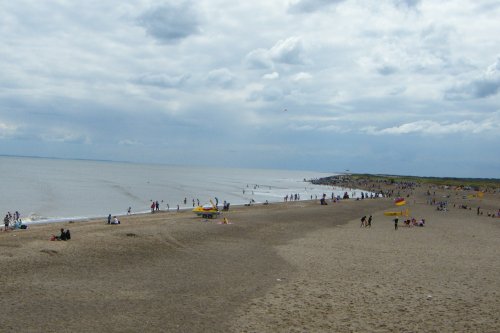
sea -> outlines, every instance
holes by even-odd
[[[319,199],[324,193],[328,195],[342,195],[347,189],[311,184],[308,180],[334,175],[336,173],[266,169],[250,169],[183,166],[102,161],[0,156],[0,214],[19,212],[23,223],[28,224],[67,221],[79,221],[111,215],[125,215],[130,206],[132,214],[149,212],[152,201],[159,201],[161,211],[175,211],[179,209],[192,209],[193,205],[202,205],[217,201],[220,207],[224,201],[234,205],[270,203],[284,201],[285,196],[297,196],[302,200]],[[349,189],[351,196],[356,196],[356,192]]]

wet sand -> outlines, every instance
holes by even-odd
[[[321,207],[316,200],[232,208],[225,215],[232,225],[217,224],[223,219],[207,220],[196,217],[190,212],[172,212],[120,217],[122,225],[106,225],[105,220],[32,226],[28,229],[0,233],[0,253],[2,290],[0,323],[2,332],[364,332],[495,332],[500,330],[498,315],[500,311],[500,219],[477,215],[475,211],[450,207],[450,211],[442,212],[427,204],[423,189],[413,191],[407,205],[414,217],[427,219],[425,228],[393,227],[392,218],[383,215],[383,211],[396,210],[391,199],[348,200]],[[486,194],[483,200],[475,199],[469,204],[493,210],[500,208],[499,194]],[[71,229],[71,241],[49,241],[50,234],[57,234],[60,227]],[[371,228],[359,228],[360,216],[371,214],[375,217]],[[450,191],[438,191],[437,197],[452,195],[448,200],[461,200]]]

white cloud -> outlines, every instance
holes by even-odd
[[[262,78],[266,80],[274,80],[279,78],[279,73],[275,72],[271,72],[273,73],[268,73],[263,75]]]
[[[298,37],[290,37],[284,40],[279,40],[269,51],[270,56],[274,61],[289,64],[301,64],[304,62],[303,55],[303,47],[301,39]]]
[[[314,77],[309,73],[305,72],[300,72],[292,76],[292,80],[295,82],[306,81],[310,80]]]
[[[68,129],[64,128],[59,128],[53,127],[55,128],[49,128],[45,129],[41,134],[40,132],[40,138],[44,141],[50,142],[69,143],[79,143],[88,145],[92,143],[92,140],[86,135],[75,130]]]
[[[248,53],[245,58],[245,61],[250,68],[261,69],[271,69],[280,64],[299,65],[305,63],[304,47],[301,38],[297,37],[290,37],[286,39],[277,41],[270,49],[265,49],[261,48],[255,49]]]
[[[398,135],[415,133],[420,134],[436,135],[462,133],[470,133],[474,134],[483,133],[486,131],[498,130],[499,126],[488,120],[481,122],[474,122],[470,120],[465,120],[460,122],[452,123],[447,122],[441,123],[434,121],[422,120],[392,127],[380,129],[373,127],[366,127],[362,130],[369,134],[376,135],[393,134]]]
[[[0,122],[0,138],[7,138],[14,135],[17,132],[19,127],[15,125],[6,123],[4,122]]]
[[[124,140],[119,140],[118,144],[120,145],[129,146],[133,146],[140,145],[142,144],[138,141],[136,140],[122,139]]]

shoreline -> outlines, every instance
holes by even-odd
[[[107,220],[107,216],[93,216],[89,217],[71,217],[48,219],[23,222],[21,223],[29,226],[42,225],[57,223],[78,223],[100,221]],[[156,211],[153,213],[146,211],[135,212],[128,214],[111,214],[111,216],[122,217],[145,216],[159,214],[174,214],[193,211],[194,207],[183,207],[178,209],[162,210]],[[286,202],[282,201],[269,201],[268,203],[262,202],[254,202],[250,204],[231,204],[230,207],[234,209],[234,208],[262,206],[278,204],[295,203],[295,202],[312,203],[319,203],[321,199],[307,199],[295,200]],[[351,198],[349,199],[339,199],[342,200],[355,200],[358,198]],[[221,215],[225,212],[221,208],[219,211]],[[351,189],[354,191],[359,191],[362,189]],[[328,202],[332,202],[330,198]],[[371,200],[370,198],[365,200]]]
[[[26,217],[21,218],[23,224],[30,225],[34,225],[54,223],[66,223],[85,222],[102,219],[107,219],[107,215],[91,215],[89,216],[59,217],[47,218],[32,220]],[[324,187],[324,193],[327,194],[327,198],[330,198],[332,193],[348,192],[350,196],[357,195],[361,192],[359,191],[372,193],[361,188],[351,188],[338,186],[324,185],[320,185]],[[124,213],[111,213],[112,216],[122,217],[129,215],[137,215],[150,214],[150,210],[146,209],[145,210],[134,212],[130,214]],[[284,198],[270,197],[268,201],[268,204],[284,202]],[[197,206],[192,206],[194,207],[184,205],[184,206],[179,207],[179,211],[190,211]],[[171,213],[177,212],[177,208],[171,206],[169,210],[161,209],[160,212]],[[235,204],[231,203],[231,207],[245,206],[250,205],[248,203],[239,202]],[[320,200],[317,194],[315,199],[305,199],[291,200],[294,201],[311,201]],[[262,205],[266,202],[254,201],[249,203],[252,205]],[[313,180],[308,180],[307,184],[313,184]],[[162,205],[166,205],[163,202]],[[220,202],[218,206],[221,206]],[[271,199],[275,198],[275,200]]]

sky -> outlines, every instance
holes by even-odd
[[[55,1],[0,0],[0,155],[16,155],[226,167],[304,170],[327,172],[363,172],[401,175],[500,178],[500,2],[496,0],[378,0],[255,0],[249,1],[215,0],[180,1],[122,0]]]

